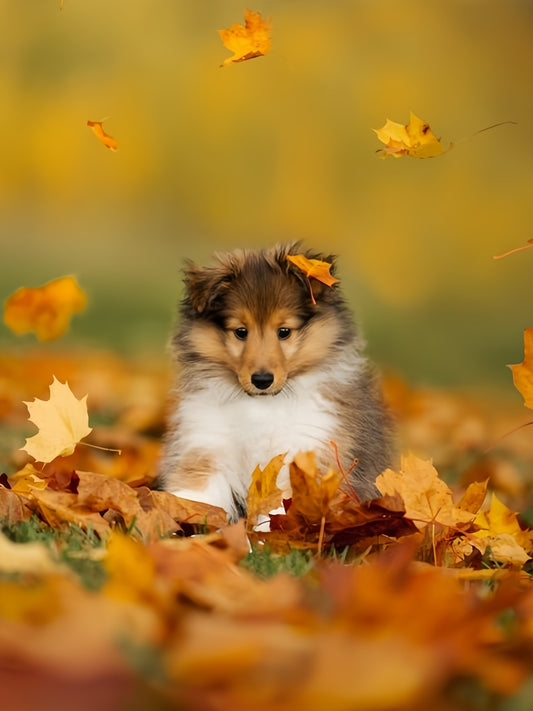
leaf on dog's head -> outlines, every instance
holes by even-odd
[[[320,260],[307,258],[302,254],[296,255],[287,255],[287,259],[300,269],[308,278],[313,278],[328,286],[332,286],[340,281],[331,275],[330,270],[332,265],[330,263]]]
[[[34,332],[39,341],[50,341],[62,336],[68,328],[71,316],[81,311],[86,307],[87,299],[85,292],[81,289],[73,276],[67,276],[53,280],[40,287],[33,288],[21,287],[8,298],[5,304],[4,315],[4,322],[15,334],[19,335]]]
[[[119,145],[117,141],[112,137],[105,132],[103,128],[103,121],[95,121],[87,120],[87,126],[91,128],[94,133],[103,144],[105,146],[111,150],[114,151],[118,150]]]
[[[39,432],[26,440],[25,446],[21,448],[38,462],[47,463],[59,456],[67,456],[73,453],[77,443],[93,430],[88,424],[88,415],[86,402],[87,394],[79,400],[74,396],[67,383],[61,383],[54,377],[53,382],[50,386],[50,399],[46,401],[36,399],[32,402],[25,402],[29,412],[29,420],[39,427]]]
[[[418,158],[426,158],[438,156],[445,152],[444,147],[432,132],[428,123],[424,121],[411,112],[409,124],[403,125],[392,121],[388,119],[382,129],[373,129],[379,140],[386,145],[381,151],[381,158],[391,156],[396,158],[406,155]]]
[[[220,66],[225,66],[231,63],[241,62],[246,60],[265,55],[271,50],[271,21],[268,17],[265,21],[259,12],[253,12],[246,9],[244,14],[245,20],[245,26],[235,23],[230,29],[218,30],[220,36],[225,47],[235,54],[231,57],[227,58]]]

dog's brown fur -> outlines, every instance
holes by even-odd
[[[336,442],[343,467],[348,470],[356,458],[357,464],[350,478],[363,499],[376,494],[373,482],[377,474],[391,464],[391,425],[374,373],[362,353],[362,343],[339,289],[308,278],[286,258],[300,249],[293,244],[255,252],[242,250],[217,256],[217,267],[203,268],[189,263],[185,276],[186,292],[181,311],[181,325],[172,342],[180,369],[177,407],[170,422],[161,469],[165,487],[180,495],[223,505],[233,517],[242,507],[254,466],[288,450],[289,456],[311,442],[322,467],[336,463],[330,441]],[[320,258],[334,265],[334,258],[307,253],[308,257]],[[258,438],[255,449],[250,437]]]

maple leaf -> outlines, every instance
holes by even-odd
[[[72,315],[83,310],[87,304],[87,297],[73,276],[66,276],[51,281],[40,287],[33,288],[27,287],[21,287],[6,300],[4,312],[4,322],[15,334],[22,335],[34,331],[39,341],[48,341],[56,339],[65,333],[68,328]]]
[[[46,401],[36,399],[32,402],[25,402],[29,412],[29,420],[38,426],[39,432],[26,440],[25,446],[21,448],[38,461],[46,464],[59,456],[67,456],[73,453],[77,443],[93,430],[88,424],[88,415],[86,403],[87,395],[78,400],[71,391],[67,383],[60,383],[54,375],[53,382],[50,386],[50,399]]]
[[[493,536],[501,534],[507,534],[513,537],[520,546],[525,550],[529,551],[531,548],[531,532],[522,530],[518,521],[517,515],[513,512],[499,500],[493,492],[489,511],[480,511],[473,522],[481,529],[470,535],[474,538],[484,538],[488,536]]]
[[[445,152],[444,147],[432,132],[428,124],[411,112],[409,123],[405,126],[387,119],[385,125],[380,129],[373,129],[379,140],[386,145],[381,151],[381,157],[385,158],[389,156],[397,158],[406,155],[418,158],[426,158],[438,156]]]
[[[273,510],[279,508],[282,502],[282,490],[277,487],[277,478],[284,462],[285,454],[280,454],[272,459],[263,470],[258,465],[252,475],[252,480],[249,489],[247,500],[247,512],[248,510],[247,522],[248,528],[252,529],[258,523],[258,519],[261,515],[266,516]]]
[[[220,36],[225,47],[235,54],[227,59],[219,66],[223,67],[231,63],[236,63],[257,57],[265,55],[271,50],[271,18],[264,20],[259,12],[250,11],[246,9],[244,14],[245,20],[245,26],[235,23],[230,29],[218,30]]]
[[[399,493],[403,500],[405,507],[405,517],[412,520],[420,531],[430,523],[438,523],[447,527],[455,527],[459,524],[472,522],[474,514],[466,510],[462,510],[454,505],[452,493],[448,486],[438,477],[438,473],[430,461],[424,461],[412,455],[402,457],[400,473],[389,469],[378,476],[376,480],[376,486],[383,495],[392,495]]]
[[[330,272],[331,264],[322,260],[314,259],[310,259],[301,254],[296,255],[287,255],[287,259],[297,267],[304,273],[308,280],[312,278],[330,287],[339,282]],[[309,283],[310,292],[313,304],[316,304],[316,302],[310,281]]]
[[[103,144],[105,146],[111,150],[114,151],[118,150],[119,145],[117,141],[112,137],[105,132],[103,128],[103,121],[95,121],[87,120],[87,126],[91,128],[96,136]]]
[[[533,327],[524,330],[524,358],[523,363],[509,366],[512,371],[513,381],[515,386],[524,398],[524,403],[526,407],[533,409]]]

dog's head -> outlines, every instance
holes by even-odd
[[[176,341],[185,358],[192,358],[219,366],[250,395],[273,395],[280,392],[290,378],[326,360],[331,350],[353,335],[346,308],[338,290],[304,274],[286,256],[298,253],[298,244],[292,244],[259,251],[242,250],[216,255],[217,266],[204,268],[188,263],[185,275],[186,294],[182,306],[182,326]],[[334,270],[334,258],[306,253],[307,257],[328,262]]]

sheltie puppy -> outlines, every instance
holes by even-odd
[[[391,464],[391,424],[374,372],[363,354],[363,344],[337,284],[331,287],[307,276],[286,257],[300,251],[297,243],[256,251],[240,250],[216,255],[217,266],[203,268],[189,263],[185,272],[185,295],[182,303],[180,325],[171,342],[178,367],[175,408],[170,417],[160,465],[160,478],[163,488],[183,498],[204,502],[224,508],[232,521],[245,513],[245,503],[252,474],[257,465],[263,468],[276,455],[285,454],[285,463],[278,477],[278,487],[290,492],[288,465],[299,451],[314,451],[318,465],[325,472],[331,466],[338,468],[333,442],[336,446],[341,465],[362,500],[378,495],[373,480]],[[334,265],[334,258],[308,253],[307,258],[317,258]]]

